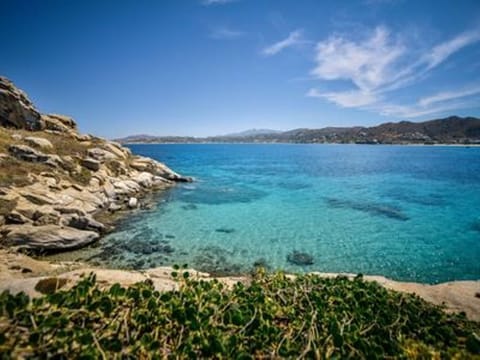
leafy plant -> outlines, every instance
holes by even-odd
[[[467,320],[464,315],[447,314],[439,307],[427,303],[416,296],[387,290],[376,283],[363,281],[360,275],[352,281],[345,277],[323,278],[313,275],[301,275],[294,278],[280,273],[267,275],[260,269],[247,284],[237,283],[231,289],[218,280],[195,280],[179,267],[175,267],[175,277],[179,283],[179,289],[160,293],[153,286],[152,280],[126,288],[116,284],[107,289],[100,289],[92,273],[69,290],[63,290],[32,300],[22,293],[15,295],[5,292],[0,295],[0,358],[50,358],[233,358],[240,359],[263,358],[382,358],[395,357],[425,358],[440,357],[479,358],[479,324]]]

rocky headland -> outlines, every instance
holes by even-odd
[[[69,116],[40,113],[25,93],[4,77],[0,77],[0,243],[2,247],[37,253],[73,250],[95,242],[109,228],[108,219],[112,214],[144,206],[142,199],[146,194],[173,186],[176,182],[192,180],[176,173],[163,164],[149,158],[133,155],[130,150],[117,143],[87,134],[80,134],[75,121]]]

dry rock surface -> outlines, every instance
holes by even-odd
[[[75,120],[67,116],[55,114],[42,114],[38,111],[25,93],[4,77],[0,78],[0,246],[37,252],[52,252],[69,250],[85,246],[97,240],[107,227],[95,218],[102,214],[142,207],[142,197],[150,192],[167,188],[179,181],[192,180],[176,173],[163,164],[152,159],[133,155],[130,150],[116,143],[90,135],[79,134]]]

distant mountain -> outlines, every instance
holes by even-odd
[[[159,137],[144,135],[131,136],[116,140],[122,143],[133,143],[137,142],[148,143],[345,143],[368,144],[480,144],[480,119],[472,117],[466,117],[450,116],[452,117],[421,122],[414,122],[404,121],[396,123],[385,123],[377,126],[369,127],[358,126],[354,127],[329,127],[318,129],[311,129],[301,128],[282,132],[273,130],[261,129],[254,129],[227,135],[201,138],[191,137]]]
[[[277,134],[282,133],[282,131],[269,129],[251,129],[240,132],[228,134],[221,136],[228,137],[246,137],[264,135]]]

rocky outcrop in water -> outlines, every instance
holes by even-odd
[[[103,214],[142,207],[142,196],[152,191],[168,188],[178,181],[192,181],[176,173],[163,164],[151,159],[133,155],[130,150],[116,143],[90,135],[79,134],[75,120],[67,116],[55,114],[40,114],[26,94],[5,78],[0,77],[0,245],[38,252],[63,251],[81,247],[96,241],[107,227],[96,218]]]

